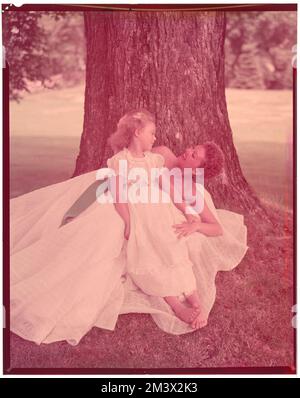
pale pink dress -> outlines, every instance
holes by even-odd
[[[132,218],[132,227],[129,242],[123,239],[124,224],[112,203],[100,204],[96,201],[71,222],[60,227],[64,215],[81,194],[96,180],[96,170],[68,180],[38,189],[10,200],[10,329],[21,337],[39,344],[65,340],[74,345],[93,327],[114,330],[119,315],[126,313],[149,313],[157,325],[167,333],[180,334],[192,332],[192,328],[177,318],[160,294],[180,293],[194,287],[194,280],[201,299],[203,314],[207,319],[216,298],[215,278],[218,271],[228,271],[238,265],[247,251],[247,229],[244,223],[243,215],[225,210],[216,209],[209,193],[205,189],[205,199],[209,207],[223,227],[224,235],[211,238],[197,232],[179,242],[177,250],[173,235],[166,231],[173,223],[184,219],[182,214],[174,205],[158,206],[154,209],[146,210],[147,204],[130,204],[130,214]],[[160,155],[147,153],[142,166],[163,165]],[[107,162],[113,166],[118,156],[125,157],[130,165],[137,163],[126,150]],[[175,275],[181,276],[183,280],[176,280]],[[173,253],[178,253],[179,260]],[[140,246],[143,241],[146,247]],[[174,249],[169,251],[168,245]]]

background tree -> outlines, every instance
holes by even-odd
[[[5,49],[5,60],[9,63],[10,71],[10,98],[19,101],[21,97],[20,94],[21,91],[29,91],[27,82],[30,81],[38,80],[44,83],[48,75],[48,71],[46,51],[46,36],[42,28],[37,24],[41,14],[34,12],[17,12],[7,11],[3,16],[3,42]]]
[[[85,73],[85,44],[82,12],[62,12],[10,11],[6,11],[2,14],[3,28],[3,42],[5,49],[5,58],[9,65],[10,71],[10,99],[20,102],[25,91],[30,92],[34,90],[35,83],[39,83],[42,87],[55,88],[76,84],[84,79]]]
[[[249,12],[230,12],[226,13],[227,25],[225,46],[226,50],[226,87],[247,88],[247,82],[239,78],[239,75],[243,75],[243,70],[245,66],[245,58],[250,57],[249,46],[255,51],[251,54],[252,64],[256,71],[254,72],[256,76],[261,75],[262,79],[257,79],[257,85],[253,84],[250,88],[285,89],[292,89],[292,75],[291,68],[292,48],[295,44],[296,33],[297,29],[297,14],[294,12],[262,12],[253,11]],[[256,83],[253,79],[252,83]]]
[[[224,87],[253,88],[286,88],[292,85],[291,52],[296,29],[296,12],[249,12],[227,13],[227,29],[225,33],[224,13],[211,17],[217,27],[206,21],[214,14],[177,12],[139,13],[105,13],[107,21],[102,21],[101,13],[85,17],[85,31],[82,12],[62,12],[8,11],[3,14],[3,39],[10,68],[10,99],[20,101],[23,92],[33,90],[35,82],[49,88],[63,87],[82,82],[85,75],[86,47],[89,54],[86,92],[85,119],[81,148],[74,175],[104,164],[109,153],[106,143],[107,136],[111,133],[119,116],[116,106],[125,111],[135,104],[148,107],[158,118],[159,141],[168,145],[176,152],[181,151],[183,147],[205,139],[212,139],[221,144],[231,162],[227,162],[228,185],[222,184],[223,191],[218,193],[220,204],[227,202],[239,207],[236,199],[242,197],[241,206],[251,209],[257,201],[251,189],[243,179],[232,141],[225,100]],[[120,24],[128,36],[113,32]],[[222,72],[224,57],[224,38],[226,46],[226,70]],[[203,39],[209,44],[207,49],[203,48]],[[134,98],[127,93],[133,88]],[[210,190],[215,191],[215,184],[211,185]],[[212,109],[216,109],[216,114],[212,116]],[[99,99],[99,93],[103,93],[103,98]],[[212,62],[206,59],[212,55]],[[240,190],[244,195],[237,195]],[[149,21],[156,25],[150,26]]]
[[[58,88],[72,85],[83,82],[85,77],[85,46],[83,12],[74,12],[42,11],[6,11],[2,14],[3,26],[3,41],[6,51],[6,58],[10,66],[10,99],[20,101],[24,91],[32,91],[39,86],[50,88]],[[247,46],[252,45],[255,51],[253,62],[256,69],[255,74],[262,76],[252,88],[287,89],[292,87],[291,60],[297,25],[296,12],[259,12],[255,11],[247,12],[226,12],[227,26],[225,40],[226,57],[225,80],[226,87],[249,88],[236,76],[243,74],[244,64],[244,49],[247,57]]]
[[[226,161],[227,184],[219,179],[209,182],[208,186],[218,206],[264,214],[264,210],[255,194],[243,176],[233,141],[226,107],[224,65],[225,17],[224,12],[181,12],[140,12],[120,13],[112,12],[88,12],[84,13],[87,51],[85,103],[84,108],[84,123],[79,154],[77,158],[74,176],[105,165],[107,158],[111,153],[106,140],[114,130],[119,118],[130,109],[145,107],[156,116],[158,144],[165,144],[178,154],[186,147],[209,140],[213,140],[220,145],[224,152]]]
[[[231,82],[232,86],[237,88],[256,89],[264,89],[265,87],[264,77],[261,69],[258,63],[259,60],[257,56],[258,50],[256,44],[252,43],[253,44],[244,44],[241,48],[241,53],[239,57],[239,66],[236,71],[234,77]]]
[[[47,47],[47,53],[50,61],[53,66],[52,72],[57,78],[55,80],[60,87],[72,86],[84,81],[85,75],[85,65],[86,59],[85,48],[84,25],[83,16],[81,12],[62,12],[57,18],[57,13],[55,16],[46,14],[41,17],[40,23],[44,30],[48,38]]]

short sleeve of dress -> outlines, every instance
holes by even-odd
[[[157,153],[152,153],[154,166],[159,168],[164,166],[165,162],[165,158],[161,155]]]
[[[107,160],[107,164],[108,168],[113,169],[117,176],[118,175],[120,174],[120,168],[119,168],[122,164],[121,165],[120,160],[122,160],[127,161],[126,156],[125,157],[123,151],[121,151],[119,152]]]

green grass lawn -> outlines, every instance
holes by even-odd
[[[286,145],[281,143],[275,143],[265,144],[257,142],[241,142],[236,145],[243,173],[247,180],[257,193],[260,198],[266,203],[276,207],[292,210],[293,204],[293,190],[292,167],[292,163],[289,159]]]

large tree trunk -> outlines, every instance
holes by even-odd
[[[84,13],[85,23],[87,54],[84,126],[74,176],[103,166],[111,153],[107,145],[107,138],[115,130],[118,119],[126,112],[135,108],[144,107],[156,116],[157,126],[158,144],[165,144],[178,154],[186,147],[209,140],[215,141],[223,149],[226,160],[227,185],[219,177],[207,183],[207,187],[215,201],[216,206],[243,212],[265,216],[265,210],[243,176],[233,142],[231,129],[228,117],[225,94],[224,61],[225,17],[223,12],[156,11],[152,12],[143,11],[121,12],[93,11]]]

